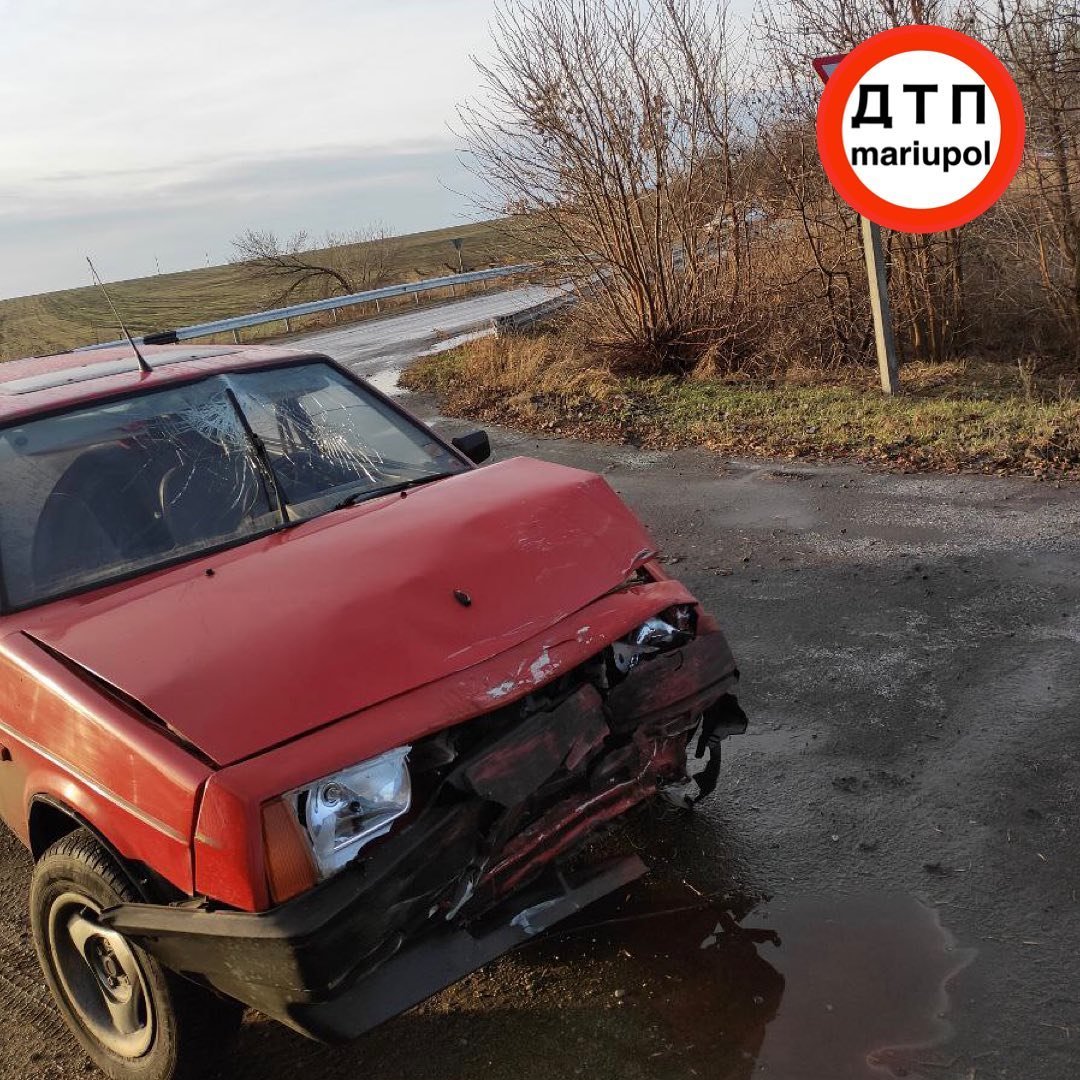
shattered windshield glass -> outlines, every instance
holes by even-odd
[[[333,507],[347,496],[360,496],[389,487],[465,469],[464,465],[425,430],[404,420],[398,413],[330,367],[314,364],[248,374],[234,380],[239,403],[276,477],[284,499],[293,514],[308,516]]]
[[[0,559],[5,607],[22,607],[254,537],[286,523],[299,521],[365,496],[464,470],[465,466],[430,435],[325,363],[313,363],[208,378],[197,383],[135,395],[0,429]]]

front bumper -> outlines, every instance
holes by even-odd
[[[685,777],[688,739],[703,717],[703,732],[718,738],[744,729],[746,720],[731,693],[738,676],[725,640],[709,633],[636,669],[603,697],[589,682],[567,693],[557,706],[494,728],[440,776],[440,785],[418,817],[345,870],[313,890],[265,913],[131,904],[105,911],[102,922],[140,943],[168,967],[196,979],[312,1037],[330,1042],[352,1038],[423,1000],[595,900],[639,877],[645,869],[639,859],[623,860],[571,874],[559,868],[590,833]]]
[[[173,910],[130,905],[104,913],[103,923],[139,941],[168,966],[201,979],[217,989],[316,1040],[333,1043],[351,1040],[423,1001],[579,911],[592,902],[637,880],[648,871],[642,860],[633,855],[574,873],[553,872],[470,928],[444,926],[417,938],[384,960],[374,955],[348,976],[335,978],[326,969],[315,987],[284,985],[282,973],[313,960],[327,940],[340,938],[351,920],[346,912],[327,913],[322,899],[303,912],[270,912],[247,927],[248,936],[233,936],[221,913],[177,912],[182,918],[169,918]]]

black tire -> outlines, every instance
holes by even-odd
[[[61,839],[44,854],[35,867],[30,894],[30,914],[36,950],[45,977],[63,1018],[96,1065],[113,1080],[194,1080],[215,1075],[242,1018],[243,1008],[234,1002],[221,999],[168,971],[154,958],[113,931],[94,932],[95,913],[120,903],[142,900],[118,862],[88,830],[80,829]]]

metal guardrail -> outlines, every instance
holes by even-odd
[[[382,287],[365,292],[303,303],[136,337],[135,341],[140,344],[171,344],[238,330],[268,322],[283,321],[296,317],[407,295],[523,274],[536,269],[534,264],[513,265]],[[127,344],[125,338],[113,341],[82,347],[74,351],[90,351]]]
[[[497,336],[503,336],[524,330],[548,319],[567,308],[577,303],[578,297],[575,292],[567,291],[561,294],[515,312],[492,318],[492,327]]]

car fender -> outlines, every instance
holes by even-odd
[[[198,800],[211,769],[118,702],[112,701],[22,634],[14,634],[0,642],[0,738],[9,759],[0,764],[0,810],[18,837],[30,847],[29,818],[34,799],[47,799],[79,816],[125,861],[144,863],[185,894],[192,893],[191,833]]]

